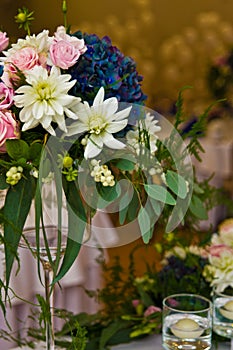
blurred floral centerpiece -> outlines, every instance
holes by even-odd
[[[35,202],[35,234],[43,223],[43,186],[55,183],[58,212],[61,208],[61,191],[65,194],[68,216],[68,238],[64,257],[60,268],[56,265],[54,274],[56,282],[68,271],[79,253],[86,224],[98,209],[106,209],[113,204],[121,225],[137,219],[145,244],[152,238],[155,223],[160,220],[168,231],[179,225],[185,217],[189,223],[207,218],[208,206],[205,206],[205,198],[208,198],[208,186],[201,187],[196,181],[189,155],[197,156],[201,148],[198,142],[197,133],[190,134],[189,144],[184,146],[178,127],[181,122],[182,96],[179,94],[177,120],[167,136],[160,140],[158,134],[165,131],[160,124],[164,118],[143,106],[147,98],[141,90],[142,77],[138,74],[135,63],[132,58],[124,56],[108,37],[100,38],[93,34],[89,35],[81,32],[71,33],[66,23],[66,1],[63,0],[64,26],[59,26],[52,37],[46,29],[36,35],[29,32],[33,13],[24,8],[19,10],[15,20],[28,32],[25,38],[19,38],[16,43],[10,44],[6,33],[1,32],[0,37],[1,58],[0,105],[0,188],[4,192],[5,199],[1,209],[2,239],[5,247],[6,269],[6,286],[8,286],[13,265],[26,220],[29,214],[32,202]],[[196,130],[203,125],[204,113],[197,124]],[[59,232],[62,224],[60,215],[58,215]],[[78,232],[74,232],[74,227],[78,227]]]
[[[96,314],[90,316],[82,314],[71,315],[70,319],[63,329],[65,333],[74,327],[77,320],[87,329],[88,349],[101,349],[101,345],[109,346],[119,343],[129,342],[143,337],[161,332],[162,318],[162,301],[166,296],[182,292],[202,295],[212,300],[212,292],[215,286],[219,292],[226,288],[232,287],[232,273],[233,269],[232,258],[233,236],[233,218],[228,218],[219,224],[217,232],[208,236],[202,232],[200,237],[191,237],[181,231],[178,236],[171,232],[164,235],[161,241],[154,244],[155,259],[151,262],[145,261],[145,271],[140,276],[137,271],[136,253],[143,254],[143,246],[135,246],[130,253],[128,270],[122,264],[119,256],[111,264],[103,262],[103,267],[106,277],[106,284],[102,290],[91,292],[103,302],[103,309]],[[214,340],[224,340],[214,334]]]

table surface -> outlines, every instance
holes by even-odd
[[[139,340],[131,342],[127,344],[122,344],[111,347],[111,350],[133,350],[137,349],[144,350],[161,350],[163,349],[161,335],[155,335],[153,336],[149,336],[142,340]],[[230,350],[231,348],[230,341],[228,341],[223,343],[219,343],[217,349],[216,347],[212,347],[213,350]],[[41,343],[34,349],[39,350],[45,349],[45,347]],[[29,348],[27,347],[23,347],[21,348],[16,348],[11,350],[29,350]],[[61,350],[63,349],[58,349]]]

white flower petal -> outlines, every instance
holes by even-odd
[[[121,130],[127,126],[127,120],[123,120],[118,122],[113,122],[109,124],[106,128],[106,132],[111,133],[115,133]]]
[[[86,148],[85,149],[84,156],[86,159],[95,157],[101,152],[102,148],[96,146],[96,144],[89,139],[87,142]]]
[[[115,149],[121,149],[125,147],[125,144],[114,138],[111,134],[105,133],[103,137],[103,140],[104,144],[110,148]]]

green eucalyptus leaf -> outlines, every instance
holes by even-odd
[[[133,197],[134,191],[134,190],[131,183],[127,181],[122,180],[121,183],[122,186],[121,190],[122,196],[120,197],[119,204],[119,220],[120,224],[123,224],[125,222],[130,203]]]
[[[29,159],[29,146],[24,140],[18,139],[7,139],[6,142],[6,147],[8,155],[12,158],[12,159],[17,160],[22,158]]]
[[[68,271],[71,267],[78,255],[82,244],[82,240],[84,233],[86,225],[87,219],[86,213],[79,192],[78,181],[69,182],[65,180],[65,177],[63,177],[63,187],[67,201],[68,219],[68,235],[65,253],[62,262],[60,269],[58,273],[54,279],[53,284],[59,281]]]
[[[208,214],[205,208],[201,199],[195,195],[193,195],[191,199],[190,205],[189,208],[192,213],[199,219],[203,220],[207,220],[208,218]]]
[[[117,161],[116,165],[118,169],[125,171],[130,171],[134,170],[135,166],[135,163],[132,161],[125,159],[119,159],[121,160]]]
[[[202,194],[204,193],[204,191],[198,184],[194,182],[193,185],[193,190],[195,193]]]
[[[125,222],[128,210],[129,204],[129,195],[126,191],[125,195],[122,196],[119,202],[119,222],[121,225]]]
[[[156,200],[151,197],[149,199],[154,212],[157,215],[155,216],[160,216],[160,215],[162,211],[162,205],[160,201]]]
[[[176,201],[171,194],[167,191],[165,187],[159,185],[153,184],[151,185],[145,184],[144,187],[146,191],[150,197],[166,204],[173,205],[177,204],[176,203]]]
[[[137,215],[139,206],[140,204],[138,196],[136,192],[134,190],[134,192],[131,202],[130,202],[128,210],[127,215],[128,220],[131,221],[135,219]]]
[[[80,218],[73,210],[69,204],[67,204],[68,214],[68,235],[66,245],[65,253],[63,259],[62,258],[62,263],[57,275],[56,276],[53,281],[53,284],[57,283],[69,270],[78,256],[82,243],[84,233],[86,225],[86,222],[80,219]]]
[[[148,213],[144,207],[141,207],[138,214],[138,221],[141,233],[142,238],[144,243],[148,244],[150,239],[151,239],[153,231],[153,226],[151,222],[150,217]]]
[[[169,188],[179,197],[183,199],[186,197],[187,193],[187,185],[185,180],[182,176],[175,172],[168,170],[165,176],[166,176],[166,181]]]
[[[63,177],[63,187],[67,201],[74,212],[82,221],[87,222],[87,219],[85,209],[82,200],[80,196],[80,191],[77,179],[76,181],[69,182],[71,181],[66,181],[65,177]]]

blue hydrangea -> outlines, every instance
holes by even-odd
[[[110,38],[106,36],[101,39],[96,34],[83,34],[80,32],[73,34],[78,37],[83,37],[87,46],[87,51],[79,59],[76,65],[70,68],[69,72],[72,76],[72,78],[77,80],[77,81],[71,93],[78,96],[92,104],[94,96],[102,85],[105,89],[105,99],[114,96],[121,102],[143,104],[147,97],[142,91],[141,84],[143,79],[141,75],[138,74],[135,61],[131,58],[123,54],[117,47],[112,45]]]

